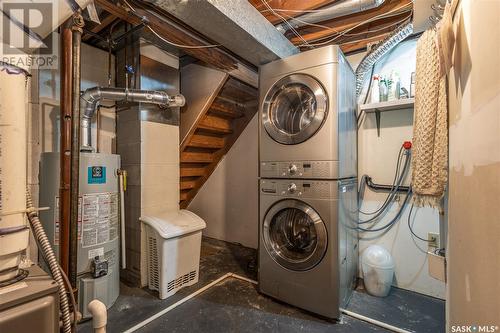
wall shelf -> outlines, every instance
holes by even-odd
[[[375,103],[364,104],[360,105],[360,111],[365,111],[363,112],[370,113],[380,111],[380,112],[400,110],[404,109],[413,108],[415,102],[414,98],[407,98],[405,99],[401,99],[383,102]]]
[[[377,135],[380,136],[380,120],[381,112],[401,110],[413,108],[415,100],[414,98],[407,98],[405,99],[401,99],[389,101],[375,103],[363,104],[359,106],[360,113],[364,112],[365,113],[375,113],[376,117],[377,129]]]

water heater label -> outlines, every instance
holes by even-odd
[[[118,216],[118,205],[119,207],[118,193],[113,193],[108,192],[104,193],[83,194],[82,232],[81,243],[83,248],[105,244],[118,238],[119,223]]]
[[[93,249],[88,251],[88,259],[92,259],[96,257],[100,257],[104,255],[104,247],[100,247],[100,248]]]
[[[55,197],[54,218],[54,245],[59,245],[59,210],[60,204],[59,202],[60,200],[58,196]],[[78,237],[79,241],[81,239],[81,235],[82,211],[82,198],[80,195],[78,203],[78,227],[77,225],[78,233]]]
[[[105,184],[106,182],[106,167],[104,166],[89,166],[88,169],[88,184]]]

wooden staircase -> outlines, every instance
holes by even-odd
[[[227,153],[257,111],[258,105],[258,93],[257,89],[226,75],[215,90],[212,97],[201,112],[181,143],[180,152],[180,208],[186,208],[197,193],[210,176],[223,156]]]

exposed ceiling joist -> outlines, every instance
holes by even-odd
[[[142,17],[146,20],[148,25],[159,35],[166,40],[178,44],[192,46],[206,46],[211,44],[202,36],[186,29],[173,21],[163,18],[148,11],[142,8],[136,7],[134,14],[129,10],[122,7],[118,6],[109,0],[96,0],[96,2],[102,9],[127,22],[133,25],[138,25],[143,23]],[[181,48],[185,53],[194,57],[206,63],[226,72],[230,75],[254,87],[258,87],[258,76],[254,68],[250,67],[220,47],[211,47],[209,48]]]
[[[282,22],[281,18],[273,14],[262,1],[266,1],[269,6],[274,9],[283,10],[287,10],[286,14],[288,18],[289,17],[295,17],[301,15],[301,11],[313,10],[340,0],[249,0],[252,5],[263,14],[264,17],[273,24],[277,24]]]
[[[305,49],[331,44],[339,44],[345,52],[350,52],[365,48],[368,44],[376,42],[386,37],[387,33],[404,23],[405,19],[411,17],[415,0],[386,0],[379,7],[313,24],[306,25],[296,29],[297,34],[289,30],[286,35],[293,44]],[[327,1],[273,0],[267,0],[267,4],[273,9],[277,9],[293,25],[293,17],[297,17],[306,12],[336,2],[331,0]],[[283,21],[271,12],[262,0],[247,0],[252,4],[273,24],[278,24]],[[306,46],[307,42],[312,46]]]
[[[341,46],[342,51],[346,54],[352,52],[358,51],[364,49],[370,44],[378,42],[383,39],[387,37],[390,33],[386,33],[384,34],[380,34],[372,37],[364,38],[361,40],[357,40],[343,43]]]
[[[100,24],[96,24],[95,26],[90,29],[90,32],[97,34],[114,22],[118,18],[112,14],[108,14],[104,19],[102,19]],[[82,41],[87,41],[92,38],[92,34],[87,34],[82,37]]]
[[[413,0],[387,0],[384,4],[377,8],[356,14],[338,18],[331,20],[318,23],[329,28],[325,28],[314,26],[307,26],[296,29],[306,41],[313,41],[327,38],[335,34],[360,25],[364,22],[380,15],[388,14],[389,12],[393,15],[401,14],[403,12],[410,12],[412,9]],[[299,44],[303,41],[295,36],[290,39],[294,44]]]
[[[389,33],[408,18],[409,14],[405,12],[390,18],[383,18],[351,30],[343,35],[336,37],[334,43],[338,44],[342,46],[347,43],[352,44],[354,42],[362,48],[368,44],[384,38]]]

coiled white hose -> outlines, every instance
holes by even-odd
[[[64,280],[60,271],[59,265],[50,243],[46,235],[42,225],[38,217],[38,214],[33,204],[30,192],[27,189],[26,196],[27,216],[34,234],[46,260],[52,275],[52,276],[58,285],[60,304],[60,310],[62,315],[63,331],[65,333],[71,333],[72,329],[69,304]]]

